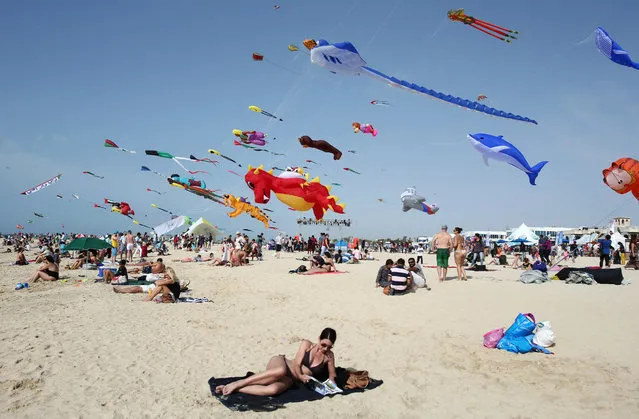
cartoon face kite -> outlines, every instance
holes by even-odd
[[[613,190],[620,194],[624,194],[631,192],[636,199],[639,200],[639,161],[626,157],[613,162],[609,168],[603,170],[603,182]]]

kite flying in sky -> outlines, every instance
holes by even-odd
[[[209,174],[208,172],[204,171],[191,171],[182,165],[179,160],[194,161],[202,161],[193,158],[179,157],[173,155],[169,153],[155,150],[145,150],[145,155],[155,156],[163,158],[172,159],[176,163],[183,169],[190,174],[204,173]]]
[[[242,131],[238,129],[234,129],[232,132],[236,137],[240,138],[241,141],[246,144],[252,144],[260,146],[264,146],[266,144],[266,140],[264,139],[267,135],[262,132],[256,131]]]
[[[595,43],[600,52],[612,61],[618,64],[636,69],[639,69],[639,63],[632,61],[628,52],[623,49],[619,44],[617,44],[603,28],[599,27],[595,30]]]
[[[342,152],[331,144],[324,140],[314,140],[309,137],[305,135],[297,139],[303,147],[306,148],[314,148],[323,152],[333,154],[333,160],[339,160],[342,156]],[[311,162],[309,159],[307,162]]]
[[[378,132],[371,124],[361,124],[357,122],[353,122],[352,125],[355,134],[360,132],[366,134],[370,134],[374,137],[377,136]]]
[[[373,105],[390,106],[390,102],[382,100],[374,100],[370,102]]]
[[[114,142],[108,139],[107,138],[104,142],[104,147],[113,148],[115,148],[124,152],[127,152],[135,155],[136,151],[129,150],[121,148]]]
[[[624,194],[631,192],[634,197],[639,201],[639,161],[628,157],[624,157],[612,163],[610,167],[602,171],[603,177],[603,182],[613,190],[619,194]]]
[[[415,188],[408,187],[406,191],[401,194],[402,208],[405,213],[411,209],[413,209],[424,212],[430,215],[435,214],[439,209],[436,204],[426,204],[424,197],[417,195]]]
[[[324,40],[319,40],[319,43],[313,46],[314,40],[304,40],[305,45],[312,47],[311,52],[311,62],[320,66],[336,74],[355,75],[362,74],[397,87],[416,93],[427,95],[446,102],[493,116],[536,124],[538,122],[523,116],[517,115],[489,107],[483,104],[438,92],[385,74],[368,66],[350,42],[331,44]]]
[[[58,175],[39,184],[25,191],[21,192],[21,194],[25,195],[29,195],[39,191],[45,188],[58,181],[62,175],[63,174]]]
[[[147,191],[156,193],[160,195],[163,195],[164,193],[158,191],[150,188],[146,188]]]
[[[464,9],[456,9],[448,12],[448,18],[453,21],[461,22],[474,28],[484,33],[511,44],[511,39],[517,39],[513,34],[519,34],[519,32],[515,31],[480,20],[465,14]]]
[[[104,177],[102,176],[100,176],[88,171],[83,171],[83,174],[91,175],[92,176],[100,179],[104,179]]]
[[[350,168],[344,168],[345,171],[349,171],[357,174],[361,174],[361,173],[354,170]]]
[[[234,160],[229,157],[222,154],[218,151],[214,149],[209,149],[208,151],[209,153],[217,155],[223,158],[236,164],[238,164],[239,167],[243,167],[238,163]]]
[[[158,172],[152,170],[146,166],[141,166],[141,171],[147,171],[155,174],[166,178],[166,176]]]
[[[488,166],[488,159],[493,159],[507,163],[528,174],[530,184],[535,185],[536,178],[541,170],[549,161],[543,161],[532,167],[529,164],[521,152],[512,144],[504,140],[502,136],[494,136],[489,134],[479,133],[467,135],[471,144],[482,156],[485,164]]]
[[[275,119],[279,119],[279,121],[283,121],[283,119],[279,118],[276,116],[264,110],[257,106],[252,105],[248,108],[252,111],[263,114],[264,115]]]

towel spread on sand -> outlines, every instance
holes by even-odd
[[[337,395],[330,395],[324,396],[302,385],[294,386],[290,388],[283,393],[274,397],[264,396],[257,396],[240,393],[233,393],[227,396],[215,393],[215,388],[220,385],[225,385],[237,380],[245,378],[254,374],[250,372],[243,377],[235,377],[217,378],[213,377],[208,381],[212,395],[218,399],[222,404],[231,410],[236,411],[274,411],[288,403],[319,400],[325,397],[332,397]],[[346,395],[371,390],[383,384],[383,380],[378,380],[370,379],[369,385],[364,389],[345,389],[344,387],[347,371],[343,368],[337,368],[336,384],[343,389],[343,393],[337,394]]]

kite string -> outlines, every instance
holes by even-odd
[[[402,0],[397,0],[394,7],[390,13],[387,16],[381,25],[379,26],[374,34],[365,46],[366,47],[368,47],[387,24],[389,20],[393,15],[397,9]]]

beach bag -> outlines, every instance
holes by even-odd
[[[522,354],[531,352],[536,351],[542,352],[548,354],[553,354],[549,350],[536,344],[532,342],[533,334],[526,336],[511,336],[505,335],[499,342],[497,346],[498,349],[505,350],[514,353],[520,353]]]
[[[348,377],[345,386],[346,389],[361,389],[365,388],[369,385],[370,379],[368,371],[349,371]]]
[[[547,272],[547,268],[546,264],[540,261],[535,261],[532,266],[532,269],[535,270],[543,272]]]
[[[483,335],[483,345],[487,348],[495,348],[504,335],[504,328],[495,329],[490,331]]]
[[[547,348],[554,345],[556,338],[549,321],[545,321],[537,324],[537,329],[535,332],[532,342],[542,347]]]
[[[527,313],[525,314],[519,313],[514,322],[505,332],[505,336],[516,337],[520,337],[530,335],[532,335],[534,330],[535,330],[536,324],[534,316],[532,313]]]
[[[414,287],[419,288],[425,287],[426,283],[426,282],[425,278],[420,275],[413,272],[412,275]]]
[[[500,255],[499,258],[499,265],[507,265],[507,259],[506,255]]]

